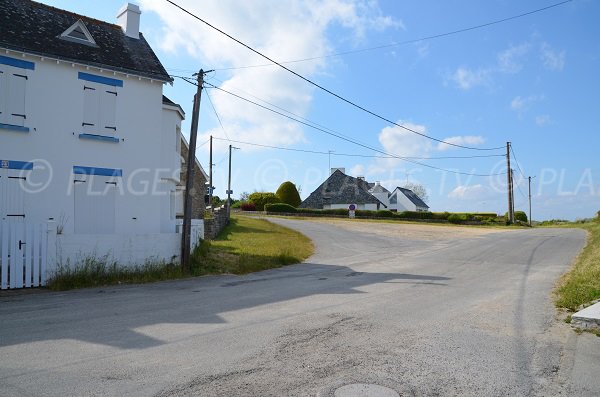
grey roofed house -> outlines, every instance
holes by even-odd
[[[385,187],[378,183],[369,183],[370,188],[369,191],[371,193],[386,193],[389,195],[391,192],[385,188]]]
[[[28,0],[1,0],[0,5],[0,47],[87,65],[101,67],[112,70],[163,81],[171,82],[172,80],[141,33],[138,39],[127,36],[119,25],[108,23]],[[73,35],[65,35],[73,26],[75,31]],[[73,41],[84,45],[74,45]],[[75,27],[79,20],[81,23]]]
[[[341,170],[337,169],[314,191],[300,204],[300,208],[310,208],[319,209],[328,208],[332,205],[346,205],[350,204],[365,205],[374,205],[378,209],[386,206],[368,191],[370,187],[368,183],[363,179],[353,177],[345,174]]]
[[[429,207],[420,197],[415,194],[412,190],[400,187],[395,188],[403,193],[417,208],[428,209],[429,209]]]

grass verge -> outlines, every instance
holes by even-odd
[[[574,264],[570,271],[562,276],[555,291],[556,293],[556,304],[558,307],[565,308],[571,311],[577,311],[580,306],[600,298],[600,222],[579,223],[575,223],[568,226],[573,227],[578,227],[588,231],[588,240],[586,246],[576,259]]]
[[[182,271],[178,264],[150,261],[146,264],[134,267],[120,266],[107,256],[98,258],[92,257],[83,259],[76,266],[60,266],[57,272],[48,282],[48,287],[53,290],[63,290],[121,284],[135,284],[178,279],[201,275],[231,273],[236,274],[243,274],[301,262],[310,256],[314,250],[312,241],[300,233],[264,220],[241,217],[232,217],[230,223],[214,241],[204,241],[193,251],[191,275]]]
[[[192,253],[192,271],[194,275],[231,273],[232,274],[243,274],[298,263],[306,259],[315,251],[310,239],[298,232],[272,223],[265,220],[242,216],[232,216],[230,223],[214,241],[205,241]]]

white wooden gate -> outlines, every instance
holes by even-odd
[[[47,270],[47,255],[48,239],[47,232],[48,228],[45,223],[32,224],[21,221],[0,221],[0,289],[12,289],[42,286],[46,284]]]

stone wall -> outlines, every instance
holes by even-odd
[[[211,240],[216,238],[216,237],[223,229],[229,223],[229,219],[226,207],[222,205],[222,207],[214,209],[212,218],[204,218],[204,239]]]
[[[192,205],[192,219],[202,219],[206,208],[204,199],[206,191],[206,187],[205,182],[207,182],[202,171],[196,162],[194,170],[194,179],[191,191]],[[182,138],[181,145],[181,155],[184,159],[184,162],[181,167],[181,173],[180,177],[181,181],[181,185],[185,187],[186,183],[186,179],[188,151],[188,146],[186,141]]]

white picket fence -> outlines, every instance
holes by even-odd
[[[44,223],[31,224],[17,221],[0,221],[0,289],[12,289],[42,286],[46,284],[47,276],[48,230],[48,224]]]

